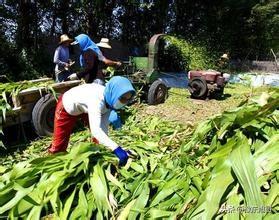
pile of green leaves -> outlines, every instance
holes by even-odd
[[[268,218],[278,211],[279,200],[278,199],[279,180],[278,176],[279,172],[279,153],[278,149],[279,145],[279,114],[278,110],[279,106],[279,99],[278,93],[274,93],[270,96],[264,92],[258,100],[253,100],[242,103],[240,107],[217,116],[200,124],[194,133],[190,142],[181,148],[181,152],[191,152],[195,155],[199,154],[203,156],[202,165],[206,167],[206,171],[202,179],[204,189],[195,207],[189,215],[189,218],[198,218],[204,215],[206,220],[224,214],[228,218],[237,219],[240,214],[250,219],[260,219],[264,216]],[[269,211],[264,213],[258,210],[262,208]],[[220,214],[220,207],[225,207]],[[254,206],[256,211],[250,211]],[[245,211],[239,212],[238,208]]]
[[[51,79],[50,81],[40,82],[25,81],[17,82],[1,83],[0,86],[0,135],[3,135],[3,130],[2,125],[3,127],[3,123],[6,119],[6,116],[8,112],[12,112],[13,105],[12,101],[12,97],[16,96],[20,93],[19,92],[25,89],[36,88],[38,88],[41,94],[42,94],[43,89],[44,90],[51,93],[55,95],[56,94],[51,85],[53,82]],[[0,141],[0,146],[4,146],[1,140]]]
[[[193,69],[208,69],[212,68],[212,69],[216,68],[215,63],[216,63],[216,59],[213,54],[208,51],[205,46],[198,45],[190,43],[183,39],[172,36],[164,36],[164,42],[161,46],[159,56],[159,65],[162,71],[177,71]]]
[[[122,130],[113,134],[114,139],[132,151],[133,153],[125,167],[118,167],[116,158],[112,153],[101,147],[93,145],[86,141],[88,136],[74,137],[73,141],[77,142],[69,153],[39,158],[16,164],[12,169],[2,167],[3,174],[0,178],[0,216],[17,217],[31,219],[38,219],[43,216],[58,216],[62,219],[88,219],[92,218],[101,219],[160,219],[164,218],[177,219],[209,219],[218,218],[233,219],[248,218],[258,219],[276,217],[278,210],[278,166],[279,162],[278,143],[279,139],[278,124],[278,112],[279,102],[278,95],[274,94],[270,96],[265,94],[258,100],[247,101],[236,109],[210,119],[200,124],[194,133],[182,126],[153,117],[149,118],[130,117]],[[236,208],[259,207],[270,207],[262,213],[240,212]],[[225,207],[235,207],[235,212],[229,213]]]
[[[55,93],[50,85],[54,83],[51,79],[50,81],[44,82],[39,82],[25,81],[17,82],[1,83],[0,86],[0,116],[1,114],[3,118],[5,121],[6,113],[6,112],[12,109],[12,105],[11,98],[14,96],[18,95],[19,92],[25,89],[32,88],[37,88],[41,91],[43,88],[55,94]]]

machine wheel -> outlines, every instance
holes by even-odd
[[[207,84],[205,80],[203,78],[199,77],[193,77],[195,78],[191,79],[188,86],[189,86],[189,90],[192,98],[202,99],[206,97],[208,88],[207,89]]]
[[[168,91],[167,87],[166,86],[162,81],[159,80],[155,80],[151,85],[148,91],[148,104],[153,105],[159,104],[164,102],[167,97]]]
[[[54,122],[55,109],[56,105],[56,100],[52,94],[47,94],[39,99],[35,105],[32,112],[32,122],[36,132],[39,136],[50,136],[53,134]]]

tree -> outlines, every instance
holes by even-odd
[[[251,28],[251,33],[249,36],[250,42],[249,46],[253,49],[253,54],[258,58],[262,59],[266,59],[271,49],[279,53],[279,2],[276,0],[269,0],[267,1],[263,1],[255,5],[252,9],[251,16],[249,20],[249,24]]]

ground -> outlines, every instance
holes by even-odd
[[[223,97],[218,100],[214,99],[204,100],[199,100],[191,99],[188,90],[184,89],[170,89],[168,99],[162,104],[154,106],[149,106],[147,105],[143,108],[141,108],[140,114],[145,115],[155,115],[163,118],[167,120],[177,121],[183,124],[189,125],[195,125],[200,122],[216,114],[222,113],[224,111],[232,109],[239,105],[242,101],[249,97],[252,97],[265,91],[270,90],[265,87],[253,88],[245,85],[239,84],[229,84],[225,89]]]

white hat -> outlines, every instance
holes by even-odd
[[[226,53],[222,55],[221,58],[225,59],[229,59],[228,55]]]
[[[111,46],[109,44],[109,39],[107,38],[101,38],[101,41],[95,45],[99,46],[97,47],[101,47],[111,49]]]
[[[69,35],[64,34],[60,36],[60,40],[59,44],[61,44],[65,42],[69,42],[74,41],[72,39],[67,36]]]

